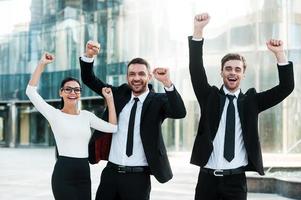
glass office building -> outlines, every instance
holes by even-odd
[[[199,121],[199,107],[192,89],[188,67],[188,45],[187,36],[192,34],[193,16],[199,12],[209,11],[211,17],[211,21],[205,32],[204,59],[210,84],[221,85],[220,70],[220,60],[225,53],[232,52],[238,52],[245,56],[247,60],[246,76],[242,86],[243,91],[250,87],[254,87],[259,91],[266,90],[278,83],[278,77],[275,59],[265,46],[265,41],[271,38],[280,38],[284,40],[288,58],[294,62],[295,80],[296,89],[285,101],[261,114],[259,126],[261,144],[264,152],[269,153],[301,153],[301,91],[298,87],[301,83],[301,2],[297,0],[230,0],[225,2],[216,0],[181,0],[177,1],[165,0],[31,0],[31,21],[27,28],[19,28],[12,34],[0,38],[0,145],[13,147],[24,146],[53,146],[54,142],[51,130],[48,123],[36,110],[28,100],[25,94],[25,89],[30,76],[43,52],[47,51],[56,54],[56,62],[48,66],[43,76],[39,87],[41,95],[51,104],[58,107],[60,103],[58,93],[60,81],[67,76],[80,77],[79,63],[78,58],[84,52],[85,44],[89,39],[101,42],[102,52],[96,57],[94,69],[98,77],[114,85],[118,85],[126,82],[126,63],[134,57],[142,57],[148,60],[152,66],[170,67],[171,77],[176,87],[183,97],[187,110],[187,118],[180,120],[165,120],[163,130],[164,138],[169,150],[180,151],[191,150]],[[103,111],[104,102],[99,96],[84,86],[81,104],[82,109],[89,109],[99,114]],[[153,83],[157,91],[163,91],[162,85],[155,81]]]

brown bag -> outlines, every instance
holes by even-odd
[[[109,153],[111,144],[112,136],[112,134],[110,133],[103,133],[98,131],[94,131],[89,143],[89,158],[88,156],[89,163],[93,164],[97,164],[100,160],[108,160]]]

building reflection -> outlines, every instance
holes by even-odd
[[[46,120],[35,109],[30,103],[25,95],[26,85],[35,66],[44,51],[48,51],[56,54],[56,62],[48,66],[40,84],[40,93],[53,105],[59,108],[59,100],[58,93],[60,81],[67,76],[80,77],[78,58],[83,52],[87,40],[97,40],[101,43],[102,51],[95,61],[95,71],[98,77],[114,85],[118,85],[125,82],[126,66],[127,62],[135,57],[144,57],[154,66],[170,67],[172,79],[183,97],[187,110],[186,118],[178,121],[168,120],[163,125],[164,138],[170,150],[181,151],[191,150],[197,128],[200,113],[198,104],[193,93],[188,70],[188,51],[187,36],[191,34],[193,16],[199,8],[208,8],[208,12],[212,13],[212,21],[206,34],[205,43],[205,59],[207,73],[210,83],[220,85],[221,81],[219,74],[220,67],[219,61],[223,55],[229,52],[239,52],[246,57],[248,65],[244,82],[242,87],[243,91],[250,87],[254,87],[259,91],[266,90],[278,83],[276,62],[272,54],[266,49],[265,41],[272,37],[283,39],[286,43],[288,58],[294,62],[296,86],[300,85],[301,69],[300,63],[301,51],[301,2],[297,0],[284,1],[274,0],[230,0],[228,4],[215,0],[210,1],[211,6],[204,0],[172,1],[163,0],[32,0],[31,11],[31,21],[27,30],[23,28],[8,36],[0,38],[0,52],[1,56],[0,65],[0,143],[4,146],[54,146],[54,141],[51,130]],[[301,138],[301,100],[301,92],[297,86],[293,93],[284,102],[261,114],[259,126],[261,143],[265,153],[301,153],[301,145],[296,145]],[[83,109],[91,110],[100,115],[104,107],[104,101],[85,86],[81,105]],[[163,91],[162,86],[154,81],[155,90]]]

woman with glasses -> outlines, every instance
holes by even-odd
[[[91,128],[104,132],[113,133],[117,131],[117,121],[112,92],[110,88],[104,88],[102,92],[107,102],[109,113],[109,123],[97,117],[91,112],[84,110],[79,110],[77,106],[81,93],[81,86],[78,80],[73,78],[67,78],[62,81],[59,94],[62,99],[62,105],[61,109],[57,109],[46,103],[42,97],[37,93],[37,86],[41,75],[46,65],[54,61],[55,57],[48,53],[44,53],[35,70],[27,86],[26,93],[30,100],[39,112],[48,120],[54,135],[58,151],[58,158],[54,167],[52,178],[52,188],[53,194],[56,200],[65,200],[69,199],[76,200],[91,200],[91,189],[90,170],[88,160],[88,145],[91,135]]]

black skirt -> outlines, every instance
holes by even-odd
[[[75,158],[62,156],[58,156],[57,162],[56,162],[52,176],[52,188],[53,194],[56,200],[91,200],[91,188],[90,169],[89,164],[87,158]]]

